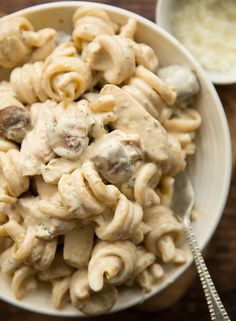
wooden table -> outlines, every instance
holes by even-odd
[[[207,258],[207,264],[217,287],[232,320],[236,320],[236,222],[236,175],[233,174],[230,192],[223,217],[209,246]],[[138,311],[135,307],[126,311],[104,317],[96,318],[96,320],[109,320],[114,321],[118,320],[137,321],[151,320],[170,321],[174,320],[181,321],[200,321],[210,320],[204,297],[198,279],[195,279],[185,296],[177,303],[165,311],[152,313]],[[17,308],[0,301],[0,321],[64,321],[72,319],[51,317],[35,314]],[[154,20],[156,0],[106,0],[100,1],[92,0],[95,2],[102,2],[118,6],[133,11],[150,19]],[[236,85],[217,87],[219,93],[223,103],[229,120],[232,137],[236,137]],[[53,0],[0,0],[0,11],[8,13],[36,4],[52,1]],[[233,152],[236,150],[233,145]]]

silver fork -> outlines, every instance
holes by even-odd
[[[192,225],[190,219],[190,214],[195,201],[195,197],[193,189],[192,184],[186,171],[176,174],[175,186],[172,203],[172,208],[175,214],[179,221],[183,224],[183,228],[195,262],[205,295],[207,302],[211,318],[211,320],[216,321],[231,321],[218,294],[210,275],[200,250],[195,236],[193,232]]]

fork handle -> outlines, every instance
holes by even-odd
[[[183,222],[184,231],[194,258],[197,269],[202,285],[207,302],[211,318],[212,321],[231,321],[217,292],[206,265],[200,250],[189,219],[185,219]]]

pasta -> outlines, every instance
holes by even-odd
[[[170,209],[159,205],[159,206],[148,209],[145,211],[144,218],[145,222],[151,227],[151,231],[147,234],[144,241],[147,249],[148,250],[156,255],[160,256],[163,261],[166,262],[175,261],[176,253],[176,248],[175,244],[174,239],[181,236],[182,228],[181,224],[177,220],[173,215]]]
[[[137,44],[133,41],[125,36],[117,35],[112,36],[108,35],[98,35],[94,41],[90,42],[83,52],[82,55],[92,70],[102,72],[105,81],[112,84],[118,85],[130,78],[135,71],[136,63],[145,67],[153,71],[157,70],[158,61],[154,52],[150,47],[144,44]]]
[[[71,54],[71,48],[69,44],[68,47],[56,48],[54,52],[43,62],[38,61],[34,63],[28,63],[13,70],[10,77],[10,81],[12,86],[19,98],[24,103],[31,104],[37,102],[38,100],[43,102],[48,99],[51,99],[55,101],[71,101],[75,100],[84,93],[84,91],[90,87],[91,83],[91,77],[90,70],[86,64],[77,56]]]
[[[134,245],[128,241],[112,243],[101,241],[94,247],[91,258],[88,265],[88,281],[90,286],[93,291],[97,292],[103,289],[104,283],[112,284],[117,285],[121,284],[127,281],[131,276],[134,270],[136,258],[136,250]]]
[[[74,307],[75,307],[79,310],[88,315],[96,315],[101,314],[111,309],[115,302],[117,298],[117,291],[115,287],[111,285],[107,285],[103,287],[102,291],[98,292],[93,292],[89,286],[88,277],[88,272],[85,270],[78,270],[73,276],[71,280],[70,289],[70,295],[71,301]]]
[[[79,8],[73,16],[74,28],[72,36],[74,42],[78,49],[82,49],[84,44],[91,41],[97,37],[97,36],[105,34],[110,35],[114,35],[118,28],[118,25],[113,22],[110,18],[106,12],[98,8],[86,7],[84,8]]]
[[[174,65],[159,67],[159,58],[148,44],[136,42],[137,21],[132,17],[122,25],[113,20],[106,11],[96,7],[82,6],[73,15],[73,30],[69,33],[48,28],[35,31],[30,21],[22,16],[0,21],[0,66],[11,69],[9,77],[0,83],[0,271],[11,283],[12,292],[18,300],[37,288],[42,282],[51,287],[53,308],[62,309],[69,304],[86,315],[98,315],[109,311],[117,301],[120,287],[139,286],[146,294],[161,282],[167,270],[175,268],[175,264],[184,264],[187,259],[182,246],[182,226],[177,220],[171,208],[175,176],[187,167],[188,155],[196,153],[195,136],[201,124],[201,116],[193,106],[200,88],[196,75],[188,66]]]
[[[0,22],[0,66],[8,68],[13,68],[23,63],[28,60],[38,61],[43,60],[48,56],[55,46],[56,30],[49,28],[42,29],[36,32],[35,33],[34,28],[30,21],[23,17],[15,17],[10,19],[4,20]]]
[[[20,153],[17,149],[13,149],[11,151],[10,149],[7,153],[1,152],[0,153],[0,170],[1,174],[3,177],[4,184],[4,188],[9,196],[6,195],[5,203],[6,201],[7,203],[7,199],[19,197],[22,193],[28,190],[29,186],[29,179],[27,176],[23,176],[20,170],[18,161]],[[2,200],[0,197],[0,201],[4,201],[4,197]]]

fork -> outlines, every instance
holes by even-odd
[[[190,216],[193,205],[194,205],[195,197],[191,181],[190,180],[187,171],[184,171],[177,174],[175,180],[175,185],[172,202],[172,208],[178,220],[182,223],[186,238],[193,255],[196,266],[204,292],[207,302],[211,318],[212,321],[231,321],[218,294],[210,275],[202,255],[195,236],[193,232]]]

